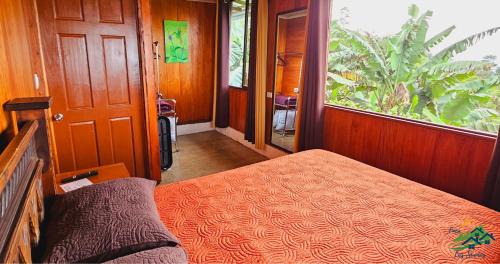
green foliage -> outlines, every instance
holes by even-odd
[[[230,67],[229,83],[230,85],[238,87],[242,86],[244,55],[245,22],[245,1],[238,1],[232,3],[232,10],[230,30],[230,48],[229,69]]]
[[[428,36],[429,20],[433,15],[431,10],[421,14],[417,5],[411,5],[408,10],[409,18],[402,26],[400,31],[393,35],[381,37],[364,32],[355,32],[344,27],[337,21],[333,21],[331,27],[329,62],[329,73],[327,81],[327,101],[331,103],[399,116],[496,133],[498,132],[500,121],[500,70],[494,62],[496,57],[487,55],[482,61],[460,61],[453,59],[456,55],[465,51],[479,41],[500,31],[500,26],[473,35],[455,43],[434,54],[430,50],[440,44],[455,30],[455,26],[451,26],[434,36]]]
[[[229,77],[230,77],[229,83],[234,86],[241,86],[242,82],[243,63],[244,45],[244,19],[238,19],[231,24],[231,30],[230,53],[230,60],[229,64],[230,69],[230,73]]]

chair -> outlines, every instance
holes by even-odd
[[[292,133],[296,132],[295,131],[295,127],[296,113],[293,117],[292,124],[293,129],[287,129],[287,122],[289,111],[296,111],[297,107],[297,97],[295,96],[286,96],[277,94],[276,96],[275,94],[275,112],[278,110],[284,110],[285,112],[285,123],[283,129],[280,131],[282,136],[285,136],[287,132]]]
[[[179,119],[176,112],[176,100],[174,99],[164,99],[160,97],[159,97],[157,102],[158,108],[158,114],[159,116],[163,116],[169,118],[170,122],[173,127],[174,131],[172,141],[175,145],[175,152],[179,151],[177,137],[178,137],[177,128],[178,119]]]

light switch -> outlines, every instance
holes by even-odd
[[[34,79],[34,85],[36,90],[39,90],[40,86],[40,80],[38,76],[39,75],[35,73],[33,77]]]

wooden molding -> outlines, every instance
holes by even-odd
[[[38,243],[40,236],[39,227],[43,217],[43,200],[41,178],[41,172],[43,165],[43,161],[37,158],[35,150],[35,132],[38,126],[37,121],[28,121],[18,134],[16,135],[5,150],[0,156],[0,194],[2,206],[0,213],[0,262],[11,263],[32,263],[31,248]]]
[[[24,98],[17,98],[13,99],[4,105],[4,110],[12,112],[12,117],[15,124],[15,130],[20,130],[19,128],[23,127],[28,123],[35,120],[39,123],[35,133],[37,156],[43,160],[43,175],[42,179],[44,183],[44,195],[49,196],[54,194],[53,185],[52,181],[55,173],[54,168],[54,164],[57,160],[56,157],[52,157],[52,142],[49,138],[49,127],[50,119],[48,111],[52,104],[52,97],[26,97]]]
[[[373,112],[365,110],[329,104],[325,104],[325,108],[328,109],[329,108],[347,112],[360,114],[370,116],[381,119],[386,120],[391,120],[407,124],[423,127],[440,131],[476,137],[488,139],[496,139],[497,135],[496,134],[464,128],[451,126],[449,125],[437,124],[426,121],[414,119],[404,118],[406,117],[393,116],[381,113]]]
[[[152,27],[151,4],[150,0],[138,0],[138,23],[139,45],[142,81],[143,88],[146,126],[147,152],[148,178],[157,181],[161,181],[161,176],[159,151],[159,143],[157,119],[156,93],[154,71],[152,33]]]
[[[198,2],[207,3],[216,4],[216,0],[187,0],[185,1],[192,2]]]
[[[48,109],[52,104],[52,98],[50,97],[26,97],[22,98],[16,98],[9,101],[4,105],[4,110],[9,111],[22,111],[27,110]]]

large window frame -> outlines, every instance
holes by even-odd
[[[417,118],[402,116],[395,114],[388,113],[375,111],[370,109],[359,108],[354,106],[344,105],[339,103],[329,102],[328,97],[329,96],[325,96],[325,107],[335,108],[341,110],[360,113],[368,115],[372,115],[390,119],[393,119],[426,126],[430,126],[447,130],[458,131],[473,134],[480,136],[485,136],[490,137],[492,136],[497,137],[498,133],[491,131],[486,131],[481,129],[473,128],[451,124],[444,123],[440,123]],[[327,92],[327,85],[325,85],[325,92]],[[333,21],[333,13],[332,17],[331,21]],[[329,74],[333,74],[330,71]],[[331,63],[330,60],[329,58],[329,63]],[[330,46],[330,36],[329,41]],[[330,55],[330,48],[329,53]]]
[[[241,84],[229,83],[229,86],[233,88],[240,88],[247,89],[248,85],[249,61],[250,45],[251,16],[252,8],[251,0],[230,0],[230,27],[233,25],[232,21],[233,15],[232,17],[233,3],[236,2],[244,2],[245,10],[244,18],[245,20],[244,24],[243,37],[242,63]],[[232,40],[231,30],[230,29],[229,45],[229,52],[231,58],[232,50],[231,48]],[[231,69],[229,75],[231,80]]]

